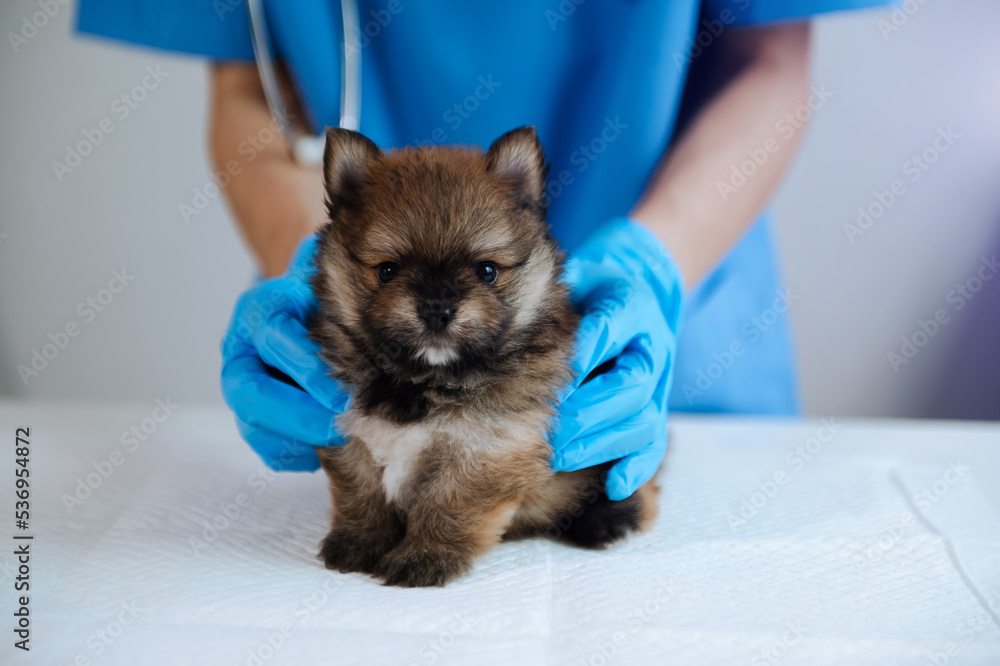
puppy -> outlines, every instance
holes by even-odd
[[[545,221],[546,160],[534,128],[519,128],[501,136],[488,150],[420,147],[383,153],[372,141],[355,132],[328,128],[324,165],[329,221],[320,232],[312,284],[320,306],[310,328],[332,373],[351,388],[351,404],[337,424],[350,439],[342,446],[316,448],[333,497],[333,528],[322,544],[320,556],[330,570],[371,573],[391,586],[441,586],[470,569],[475,558],[503,538],[546,535],[597,548],[645,526],[654,517],[656,487],[651,483],[623,502],[610,502],[603,489],[607,465],[569,473],[553,473],[547,439],[557,394],[571,379],[568,363],[578,319],[560,279],[563,259]]]

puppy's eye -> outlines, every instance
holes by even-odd
[[[392,262],[384,262],[376,267],[377,277],[380,283],[385,284],[392,280],[397,275],[400,268],[399,264]]]
[[[486,261],[475,264],[474,271],[479,279],[486,284],[492,284],[496,281],[498,274],[498,268],[493,262]]]

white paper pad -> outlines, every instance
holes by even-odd
[[[0,430],[11,443],[0,465],[4,493],[12,506],[14,427],[32,426],[31,653],[12,648],[14,558],[0,554],[0,584],[5,588],[0,663],[29,664],[203,664],[215,666],[279,664],[588,664],[1000,664],[1000,496],[993,487],[1000,476],[1000,426],[840,421],[823,430],[820,423],[672,418],[672,446],[662,474],[662,511],[653,531],[603,552],[590,552],[540,540],[503,544],[479,561],[473,572],[444,589],[389,589],[364,576],[328,573],[316,559],[317,545],[328,529],[328,495],[322,474],[268,474],[237,435],[228,412],[182,406],[133,451],[121,442],[122,433],[151,415],[153,404],[132,409],[44,407],[7,403],[0,408]],[[90,474],[90,496],[67,508],[67,501]],[[121,451],[120,463],[98,480],[114,450]],[[6,538],[15,532],[10,511]]]

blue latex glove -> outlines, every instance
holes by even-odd
[[[224,399],[235,414],[239,432],[269,467],[276,470],[313,471],[320,465],[312,446],[344,443],[335,428],[335,418],[347,408],[348,394],[340,383],[328,376],[325,362],[319,357],[319,348],[308,336],[305,324],[318,305],[309,283],[316,246],[316,236],[309,236],[301,243],[285,275],[258,283],[239,298],[222,345],[223,362],[221,382]],[[298,385],[293,385],[265,366],[276,369]]]
[[[613,501],[628,497],[654,475],[665,454],[667,442],[667,402],[671,384],[683,291],[680,270],[661,242],[646,227],[622,217],[600,227],[566,262],[565,280],[571,288],[574,305],[583,315],[577,337],[577,347],[573,365],[575,381],[562,401],[552,436],[554,469],[568,472],[618,459],[608,472],[605,491]],[[597,367],[613,359],[611,369],[580,385],[583,380]]]

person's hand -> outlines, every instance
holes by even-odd
[[[313,447],[344,443],[335,428],[335,418],[347,408],[348,394],[338,382],[330,377],[317,345],[308,336],[306,324],[317,306],[309,281],[313,268],[316,238],[310,235],[301,242],[287,272],[283,276],[258,283],[239,298],[222,345],[223,364],[221,382],[224,399],[235,415],[240,434],[269,467],[275,470],[312,471],[320,466]]]
[[[653,233],[630,219],[620,218],[601,226],[567,261],[564,279],[571,288],[573,304],[582,314],[572,366],[575,377],[559,407],[552,436],[554,470],[571,471],[617,460],[607,473],[606,492],[611,500],[623,500],[654,476],[665,454],[667,442],[666,407],[671,384],[683,290],[681,274],[674,260]],[[608,370],[583,382],[597,368]]]

